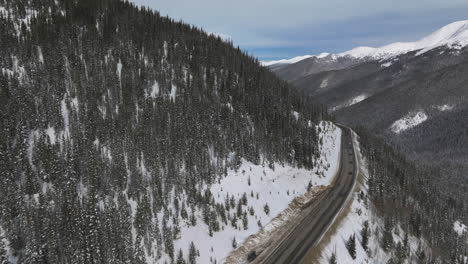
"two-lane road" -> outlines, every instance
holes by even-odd
[[[340,126],[342,130],[341,159],[339,171],[334,181],[329,188],[319,195],[315,201],[303,209],[305,215],[300,222],[293,230],[283,237],[272,246],[260,254],[252,263],[281,264],[289,264],[300,263],[308,251],[317,244],[326,232],[344,205],[355,184],[357,171],[355,153],[352,142],[351,129]]]

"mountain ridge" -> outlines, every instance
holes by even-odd
[[[324,53],[317,55],[307,55],[295,57],[290,59],[286,59],[274,61],[261,61],[262,65],[267,66],[272,66],[276,64],[292,64],[312,58],[327,60],[331,61],[341,57],[349,57],[355,59],[362,59],[385,60],[406,53],[418,50],[421,51],[414,55],[420,55],[432,49],[445,45],[457,49],[461,48],[468,45],[468,20],[461,20],[449,24],[414,42],[397,42],[385,45],[377,48],[364,46],[356,47],[350,50],[339,53]]]

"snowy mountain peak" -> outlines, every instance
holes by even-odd
[[[397,42],[377,48],[369,47],[357,47],[348,51],[336,54],[323,53],[319,55],[310,55],[298,57],[289,60],[285,60],[266,62],[261,62],[265,67],[279,63],[290,64],[312,57],[321,58],[332,57],[330,58],[345,57],[349,57],[359,59],[363,59],[367,58],[374,59],[385,59],[406,53],[408,52],[420,50],[417,54],[418,55],[422,54],[432,49],[446,45],[452,48],[460,48],[468,45],[468,20],[458,21],[447,25],[427,36],[415,42]]]
[[[378,48],[364,47],[360,47],[338,54],[338,56],[348,56],[356,58],[364,58],[368,57],[376,59],[383,59],[394,56],[417,50],[422,50],[417,54],[419,55],[434,48],[446,45],[453,47],[457,45],[461,47],[468,45],[468,20],[464,21],[460,21],[452,23],[415,42],[400,42],[394,43]]]

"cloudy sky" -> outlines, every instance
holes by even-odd
[[[202,27],[209,32],[215,32],[232,38],[234,44],[263,60],[282,59],[307,54],[318,54],[322,52],[338,52],[345,51],[357,46],[379,46],[398,41],[414,41],[445,25],[458,20],[468,20],[468,0],[462,0],[235,0],[130,0],[137,4],[147,6],[159,11],[163,15],[168,15],[173,18]]]

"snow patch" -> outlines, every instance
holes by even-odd
[[[356,97],[352,99],[351,99],[348,106],[350,106],[358,103],[363,101],[369,97],[366,95],[360,95]]]
[[[319,87],[320,89],[324,88],[328,86],[328,78],[326,79],[324,79],[321,83]]]
[[[32,130],[29,135],[28,138],[28,147],[27,152],[28,160],[30,164],[33,168],[35,167],[33,163],[33,156],[36,139],[40,137],[40,135],[39,130]]]
[[[38,58],[40,63],[43,64],[44,64],[44,60],[42,51],[40,46],[37,47]]]
[[[453,110],[455,106],[453,105],[443,104],[445,105],[438,106],[437,108],[438,110],[443,112]]]
[[[70,104],[73,110],[77,112],[78,112],[79,108],[79,102],[77,97],[75,97],[70,100]]]
[[[156,80],[151,88],[151,90],[150,97],[155,98],[159,95],[159,91],[160,91],[158,82]]]
[[[64,139],[70,138],[69,121],[69,112],[66,103],[66,99],[64,98],[61,102],[61,111],[64,123],[64,135],[63,133]]]
[[[396,121],[392,124],[391,129],[394,133],[399,133],[417,126],[424,122],[428,119],[428,117],[426,113],[422,111],[420,111],[415,113],[411,113],[400,119]]]
[[[391,66],[392,64],[392,62],[387,62],[382,64],[381,63],[381,67],[386,68]]]
[[[299,113],[297,111],[293,111],[292,114],[296,120],[297,122],[299,119]]]
[[[459,221],[455,221],[454,223],[454,227],[453,227],[455,232],[460,236],[461,236],[468,230],[466,225],[463,224]]]
[[[342,104],[336,106],[330,109],[331,112],[337,111],[337,110],[354,105],[363,101],[369,97],[368,95],[363,94],[355,97]]]
[[[177,89],[177,85],[176,87],[173,83],[171,86],[170,98],[174,103],[175,101]]]
[[[56,141],[56,137],[55,130],[54,128],[49,126],[46,130],[46,134],[48,135],[50,142],[53,145],[55,145]]]
[[[120,58],[117,64],[117,68],[116,73],[117,74],[120,81],[121,81],[121,74],[123,65],[122,64]]]
[[[100,143],[99,139],[97,138],[93,141],[93,145],[97,148],[99,147]]]

